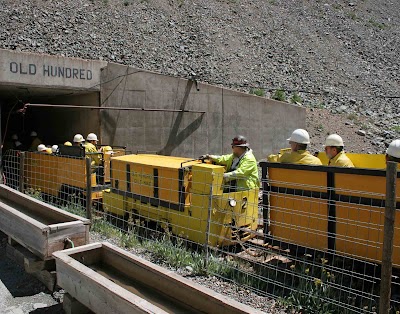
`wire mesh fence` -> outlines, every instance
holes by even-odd
[[[385,182],[384,171],[362,170],[329,170],[325,167],[284,167],[262,162],[261,188],[241,191],[232,183],[223,180],[224,167],[186,158],[149,155],[100,154],[100,165],[94,166],[89,155],[50,155],[33,152],[8,151],[4,156],[4,176],[7,185],[70,211],[92,217],[94,230],[118,230],[122,246],[143,245],[166,258],[177,267],[189,267],[194,275],[208,273],[262,295],[277,298],[281,304],[305,313],[378,313],[385,203]],[[400,288],[397,275],[400,268],[399,231],[396,225],[393,249],[393,277],[391,303],[393,311],[399,310]]]

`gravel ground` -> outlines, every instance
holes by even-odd
[[[310,151],[313,153],[317,151],[323,151],[324,147],[323,146],[327,135],[334,133],[340,134],[344,141],[346,152],[363,153],[384,153],[386,148],[389,144],[394,136],[394,132],[387,131],[371,130],[374,127],[369,118],[345,113],[337,114],[332,114],[329,110],[325,109],[307,108],[307,124],[311,139]],[[374,135],[375,131],[379,136]]]
[[[24,272],[24,269],[6,257],[6,246],[7,240],[6,235],[0,232],[0,314],[22,314],[27,313],[44,314],[50,313],[54,314],[63,313],[62,306],[59,302],[62,298],[63,291],[59,291],[52,293],[47,290],[44,285],[35,278]]]

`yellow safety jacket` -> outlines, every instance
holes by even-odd
[[[96,147],[91,143],[87,143],[84,145],[85,149],[85,153],[89,153],[88,158],[89,156],[92,160],[92,165],[96,165],[96,166],[100,165],[100,155],[102,154],[91,154],[94,153],[98,153],[98,151]]]
[[[258,188],[260,185],[258,174],[257,162],[251,150],[249,150],[241,157],[239,162],[235,170],[230,171],[235,155],[231,154],[219,156],[211,155],[210,158],[215,162],[220,165],[224,165],[226,168],[226,175],[228,175],[228,181],[236,180],[236,186],[237,190],[246,190]]]
[[[337,154],[334,158],[330,159],[328,163],[329,166],[343,167],[347,167],[351,168],[355,166],[353,164],[352,162],[346,155],[343,150],[341,152]]]
[[[308,151],[304,150],[297,150],[299,151],[284,153],[278,160],[278,162],[283,163],[303,164],[304,165],[322,165],[321,160],[309,153]]]

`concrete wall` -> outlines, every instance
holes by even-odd
[[[116,145],[125,145],[134,152],[139,151],[156,152],[168,155],[195,157],[205,153],[223,154],[231,152],[230,142],[233,137],[238,134],[246,135],[258,159],[264,158],[268,154],[288,146],[286,140],[295,128],[305,127],[306,119],[305,109],[300,107],[205,84],[199,84],[199,91],[195,89],[195,84],[191,81],[166,76],[116,64],[109,63],[101,72],[101,106],[106,107],[130,107],[150,109],[178,109],[203,111],[207,113],[132,111],[123,111],[101,110],[101,142]]]
[[[205,113],[188,112],[101,110],[103,111],[53,108],[29,109],[24,117],[23,124],[27,132],[34,128],[48,145],[71,140],[75,133],[81,133],[85,136],[90,132],[100,133],[102,144],[125,145],[133,152],[142,151],[171,155],[193,157],[206,153],[222,154],[231,152],[231,139],[238,134],[246,135],[258,159],[264,158],[269,153],[276,152],[282,147],[287,147],[286,139],[296,127],[305,127],[305,109],[300,107],[205,84],[200,84],[197,92],[194,82],[115,64],[103,62],[28,53],[20,53],[0,49],[0,98],[10,102],[6,108],[11,108],[17,97],[22,102],[61,104],[70,104],[84,106],[92,106],[153,109],[168,109],[201,111]]]

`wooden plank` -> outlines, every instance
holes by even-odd
[[[167,296],[179,304],[184,304],[192,308],[194,312],[199,311],[209,313],[263,313],[248,306],[221,295],[209,289],[196,284],[174,273],[135,256],[123,250],[106,243],[99,243],[52,253],[57,259],[57,264],[58,276],[62,278],[59,284],[67,291],[77,289],[82,294],[81,298],[91,298],[87,291],[80,291],[91,289],[86,287],[76,287],[73,283],[82,283],[78,286],[85,286],[88,281],[82,282],[82,278],[97,280],[100,282],[106,278],[98,278],[99,274],[86,267],[84,269],[82,264],[71,258],[67,259],[67,255],[72,255],[77,259],[85,257],[85,249],[93,264],[93,256],[90,251],[96,250],[96,257],[101,258],[98,262],[112,267],[124,275],[153,289],[155,294],[159,293]],[[110,290],[112,295],[118,294],[122,298],[129,298],[132,293],[124,289]],[[115,313],[121,313],[122,308],[117,306],[113,311]],[[72,269],[66,269],[66,267],[76,268],[74,275]],[[59,263],[64,264],[62,269],[58,267]],[[102,286],[112,288],[109,283]],[[97,290],[91,293],[99,294],[100,291]],[[67,275],[63,274],[64,271],[68,271]],[[101,294],[108,291],[101,290]],[[101,249],[102,254],[98,254]]]
[[[143,283],[158,291],[182,302],[182,301],[199,311],[203,311],[207,313],[228,313],[232,314],[237,313],[262,313],[262,312],[226,297],[212,290],[192,282],[178,275],[159,266],[135,256],[121,249],[107,243],[103,243],[103,262],[115,268],[138,281]]]
[[[24,246],[36,255],[45,260],[47,256],[47,237],[48,227],[26,215],[21,213],[0,201],[0,230],[11,237],[19,243]]]
[[[73,297],[90,309],[96,313],[102,314],[117,313],[158,313],[162,314],[166,312],[143,299],[117,285],[64,253],[67,251],[73,252],[74,249],[56,252],[53,255],[56,259],[58,285]]]
[[[53,252],[65,249],[66,245],[65,241],[68,237],[68,239],[73,242],[74,246],[81,246],[87,244],[87,238],[86,236],[88,232],[89,226],[84,225],[80,222],[76,222],[80,224],[75,224],[75,226],[71,226],[67,229],[60,229],[56,232],[52,232],[48,234],[47,255],[51,256]]]
[[[0,184],[0,198],[4,198],[17,204],[21,206],[25,206],[39,214],[42,214],[60,223],[78,220],[82,221],[85,224],[90,224],[90,220],[74,214],[67,212],[56,207],[35,199],[25,194],[15,190],[3,184]]]

